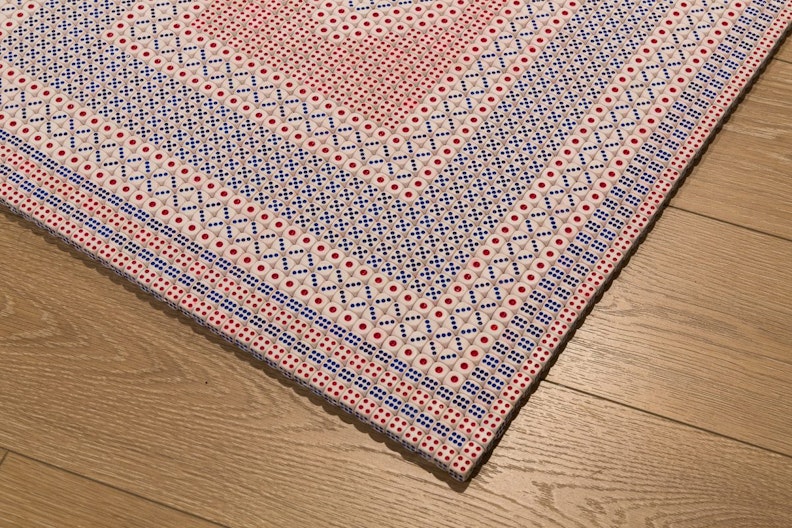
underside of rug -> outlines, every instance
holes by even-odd
[[[293,379],[462,480],[468,478],[496,441],[587,309],[642,236],[696,156],[786,32],[792,16],[787,0],[463,0],[376,2],[365,0],[6,0],[0,7],[0,203],[40,225]]]

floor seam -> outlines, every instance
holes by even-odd
[[[704,218],[735,227],[747,230],[754,233],[763,235],[788,242],[792,242],[792,238],[788,238],[784,236],[771,233],[762,230],[719,218],[672,204],[669,204],[666,208],[673,209],[695,215]]]
[[[89,481],[115,490],[142,500],[170,509],[197,519],[214,525],[220,528],[230,528],[228,526],[206,518],[189,511],[181,509],[154,499],[120,487],[116,485],[110,484],[89,476],[64,468],[52,463],[19,452],[14,450],[8,449],[3,459],[10,453],[29,460],[66,473]],[[0,460],[1,465],[3,460]]]
[[[589,392],[585,390],[556,381],[545,379],[540,385],[545,383],[562,388],[603,401],[617,405],[657,418],[689,428],[716,436],[722,439],[728,440],[775,455],[781,456],[788,459],[792,459],[792,455],[766,447],[722,433],[699,426],[652,411],[600,395]]]

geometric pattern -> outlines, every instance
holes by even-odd
[[[783,0],[422,1],[308,0],[9,0],[0,9],[0,201],[308,388],[461,479],[468,479],[542,375],[578,321],[637,242],[702,147],[788,29],[792,6]]]

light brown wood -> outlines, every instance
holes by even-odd
[[[373,433],[361,429],[302,390],[282,382],[206,332],[190,324],[119,279],[6,214],[0,216],[0,354],[3,358],[0,386],[5,401],[0,410],[0,445],[111,485],[233,527],[319,522],[368,526],[386,515],[390,525],[407,527],[420,517],[435,525],[594,526],[634,526],[652,523],[686,526],[784,526],[792,511],[792,460],[549,383],[545,384],[524,408],[480,474],[467,486],[449,483]],[[636,375],[654,379],[656,372],[635,371],[633,358],[625,353],[610,373],[617,383],[628,385]],[[684,217],[679,231],[708,225],[691,214],[676,212],[661,220],[664,225]],[[589,360],[572,352],[556,368]],[[648,249],[673,233],[659,231],[647,243]],[[759,427],[763,417],[742,416]],[[669,295],[658,282],[653,295]],[[673,276],[668,276],[664,287],[674,288]],[[642,286],[627,278],[639,296]],[[759,392],[768,384],[763,380],[753,388]],[[660,381],[649,392],[663,389]],[[727,396],[712,392],[709,399]],[[10,246],[20,249],[11,257]]]
[[[774,58],[788,62],[792,63],[792,39],[787,35],[786,39],[781,45],[776,54]]]
[[[792,243],[669,208],[573,338],[550,374],[549,379],[787,454],[792,454],[792,356],[789,349],[792,342],[792,305],[789,301],[792,268],[783,263],[792,262]]]
[[[792,240],[792,168],[792,72],[792,63],[771,61],[765,73],[755,84],[741,106],[734,112],[672,202],[675,206],[787,238]]]
[[[10,452],[0,469],[0,526],[37,527],[152,527],[162,528],[211,527],[217,525],[134,496]]]

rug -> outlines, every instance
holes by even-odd
[[[786,0],[382,0],[6,0],[0,8],[0,201],[293,379],[463,481],[470,477],[543,375],[574,327],[645,232],[694,159],[787,30],[792,14]]]

